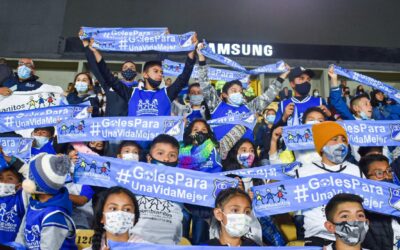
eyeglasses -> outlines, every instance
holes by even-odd
[[[380,179],[384,178],[385,174],[388,176],[392,176],[393,170],[390,168],[389,168],[385,170],[375,170],[374,169],[373,174],[369,174],[368,177],[373,176],[378,177],[376,178]]]

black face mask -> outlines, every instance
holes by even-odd
[[[148,79],[147,77],[147,80],[151,87],[156,89],[157,88],[159,87],[162,81],[157,81],[149,77]]]
[[[311,85],[310,83],[306,81],[306,82],[300,84],[296,84],[295,87],[295,91],[302,96],[307,96],[311,89]]]
[[[135,78],[137,74],[134,70],[130,69],[128,69],[123,71],[122,70],[121,75],[124,76],[122,77],[128,81],[132,81]]]
[[[151,156],[150,157],[152,158],[151,163],[157,165],[167,166],[172,167],[176,167],[178,164],[177,160],[176,162],[165,162],[157,160]]]
[[[103,155],[103,150],[101,150],[94,148],[90,146],[88,146],[91,150],[101,156]]]
[[[190,136],[192,139],[194,145],[200,145],[204,143],[208,138],[209,140],[209,134],[201,132],[197,132],[193,135],[190,135]]]

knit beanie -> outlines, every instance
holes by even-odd
[[[67,156],[58,156],[45,153],[40,154],[31,161],[29,167],[29,178],[23,181],[22,186],[24,190],[28,193],[38,193],[53,194],[57,194],[62,187],[64,187],[66,177],[70,167],[70,162]]]
[[[324,147],[329,140],[336,136],[341,135],[345,137],[348,142],[348,140],[347,133],[343,127],[337,123],[332,121],[326,121],[324,122],[318,123],[313,125],[312,127],[312,131],[315,148],[316,152],[322,156],[321,152],[323,147]]]

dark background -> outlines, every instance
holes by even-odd
[[[377,64],[399,70],[400,60],[400,1],[346,0],[325,1],[321,0],[143,0],[0,0],[0,57],[15,57],[28,56],[39,58],[81,59],[84,55],[80,52],[80,43],[76,37],[80,26],[108,27],[169,27],[171,33],[181,33],[193,30],[197,31],[199,38],[205,38],[210,41],[220,42],[259,43],[274,45],[274,54],[277,58],[298,60],[310,65],[321,65],[329,61],[345,61],[349,63],[368,65]],[[277,61],[270,58],[232,57],[245,65],[261,65],[269,61]],[[143,53],[134,59],[145,59],[156,56],[165,57],[166,55]],[[115,53],[107,54],[106,58],[126,58],[126,54]],[[173,60],[181,56],[167,55]]]

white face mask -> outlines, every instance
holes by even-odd
[[[16,186],[15,184],[1,183],[0,184],[0,197],[3,197],[15,194],[16,192],[15,190]]]
[[[108,212],[104,213],[105,217],[105,223],[104,228],[106,231],[116,235],[124,234],[125,233],[134,226],[134,222],[135,214],[129,212],[121,211],[111,211],[113,212]]]
[[[312,125],[320,123],[320,121],[316,120],[309,120],[308,122],[307,120],[305,124],[309,124]]]
[[[122,159],[128,161],[134,161],[138,162],[139,160],[139,155],[135,153],[124,153],[126,154],[122,154]]]
[[[42,136],[33,136],[35,140],[36,144],[36,146],[35,147],[40,149],[41,148],[47,143],[48,143],[49,139],[48,137]]]
[[[231,237],[235,237],[237,238],[241,237],[247,233],[249,232],[250,228],[251,217],[245,214],[228,214],[226,215],[227,219],[227,223],[228,224],[224,225],[226,231]]]

